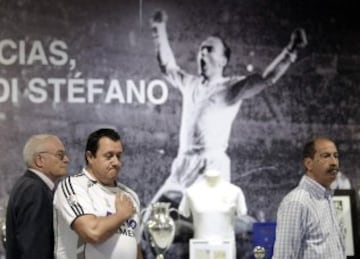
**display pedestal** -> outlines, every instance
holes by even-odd
[[[212,240],[194,239],[190,239],[190,259],[234,259],[234,254],[235,240]]]
[[[255,222],[253,225],[252,242],[254,247],[259,246],[264,248],[265,250],[265,255],[264,259],[271,259],[273,254],[273,249],[275,240],[276,228],[276,222]]]

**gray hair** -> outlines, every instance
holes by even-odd
[[[47,140],[53,138],[58,138],[57,136],[48,134],[37,134],[39,135],[34,135],[29,138],[26,143],[23,149],[23,158],[26,166],[29,167],[33,167],[34,163],[33,162],[34,155],[40,152],[46,151],[47,145],[46,139]]]

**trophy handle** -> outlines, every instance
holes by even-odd
[[[180,218],[180,215],[178,209],[174,208],[169,208],[169,213],[174,212],[176,212],[177,217],[173,219],[176,221]]]
[[[144,214],[149,211],[150,208],[148,207],[145,208],[140,211],[141,224],[145,223],[144,222],[143,219],[144,221]]]

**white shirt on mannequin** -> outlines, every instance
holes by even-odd
[[[213,240],[235,240],[235,234],[234,227],[236,218],[247,214],[247,208],[244,195],[240,187],[222,179],[221,173],[215,170],[207,170],[201,180],[186,189],[185,194],[182,199],[179,206],[179,213],[185,217],[193,216],[194,238],[198,239]]]

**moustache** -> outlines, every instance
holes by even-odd
[[[329,167],[327,170],[328,173],[338,173],[339,172],[339,168],[335,166],[331,166],[333,167]]]

